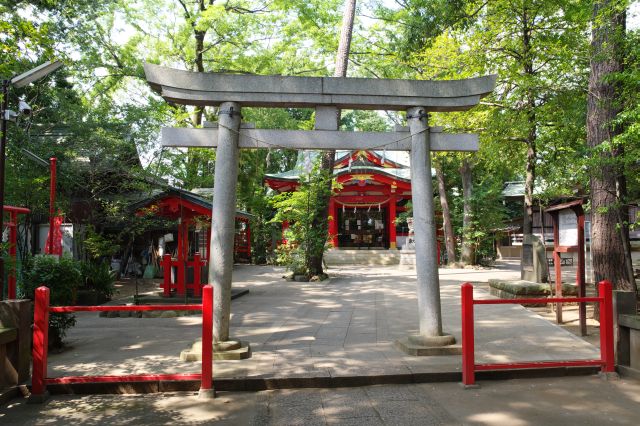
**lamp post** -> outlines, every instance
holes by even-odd
[[[31,109],[26,102],[20,100],[18,113],[8,109],[8,95],[10,86],[20,88],[25,86],[44,77],[64,65],[59,61],[49,61],[24,73],[9,79],[3,79],[2,84],[2,107],[0,111],[0,129],[1,133],[0,140],[0,235],[2,235],[4,230],[4,197],[5,175],[5,152],[7,140],[7,133],[8,121],[13,121],[19,114],[30,115]],[[4,292],[4,261],[3,256],[0,256],[0,300],[2,300]]]

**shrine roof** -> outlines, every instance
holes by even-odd
[[[169,189],[155,193],[145,198],[130,204],[130,208],[135,211],[148,207],[159,201],[170,199],[178,199],[186,204],[190,204],[194,206],[203,213],[211,215],[212,203],[212,197],[208,197],[189,191],[177,188],[171,187]],[[236,210],[236,216],[245,219],[249,219],[253,217],[250,213],[240,210]]]
[[[391,168],[368,166],[363,166],[353,165],[350,169],[348,168],[334,169],[334,176],[337,176],[348,173],[354,173],[369,172],[378,173],[391,176],[406,181],[410,181],[410,168]],[[265,174],[265,178],[270,179],[294,181],[298,181],[304,172],[302,169],[294,169],[285,172],[272,174]]]
[[[502,192],[502,196],[506,198],[513,198],[524,197],[525,193],[525,181],[511,181],[509,182],[505,182]],[[539,185],[534,185],[534,195],[540,195],[542,192]]]

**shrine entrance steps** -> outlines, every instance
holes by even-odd
[[[335,248],[327,251],[323,257],[327,266],[350,265],[359,265],[380,266],[399,265],[401,253],[399,250],[373,249],[347,249]]]

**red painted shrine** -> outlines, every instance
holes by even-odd
[[[206,280],[206,269],[209,259],[209,250],[211,234],[210,229],[212,210],[211,201],[193,192],[175,189],[170,189],[135,204],[134,207],[139,215],[151,213],[158,216],[177,221],[177,238],[166,246],[161,265],[163,269],[163,283],[161,287],[165,296],[170,296],[173,291],[178,295],[184,295],[187,291],[195,296],[200,296],[202,287]],[[236,229],[234,243],[234,259],[251,261],[251,245],[250,216],[247,212],[236,211]]]
[[[406,211],[406,205],[411,199],[410,168],[399,161],[391,161],[383,151],[361,151],[355,151],[338,153],[335,162],[334,177],[342,186],[338,193],[331,197],[329,231],[333,246],[342,248],[387,249],[401,248],[406,240],[408,230],[406,225],[396,225],[395,220],[399,213]],[[298,170],[293,170],[282,173],[266,175],[265,180],[269,187],[279,192],[293,191],[298,187],[299,176],[302,172]]]

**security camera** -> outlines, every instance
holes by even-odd
[[[19,101],[19,109],[20,113],[25,115],[29,115],[32,113],[32,109],[29,104],[24,101],[25,100],[21,99]]]

